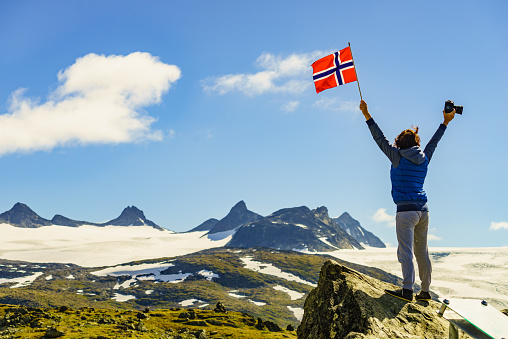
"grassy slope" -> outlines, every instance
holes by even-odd
[[[95,338],[102,336],[101,338],[170,338],[177,334],[184,338],[190,338],[199,337],[199,332],[204,330],[210,338],[296,338],[296,331],[285,330],[278,332],[269,331],[266,327],[262,329],[255,328],[256,320],[248,315],[236,312],[219,313],[207,310],[196,310],[192,312],[178,309],[164,309],[148,312],[85,308],[78,309],[62,308],[37,309],[7,305],[0,305],[0,337],[7,337],[13,335],[18,338],[41,338],[50,327],[65,334],[64,338]],[[189,315],[195,319],[182,318],[181,313]]]

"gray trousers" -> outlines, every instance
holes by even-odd
[[[413,260],[413,254],[417,261],[422,291],[428,292],[430,287],[432,270],[431,263],[428,251],[427,239],[429,220],[429,215],[428,211],[406,211],[406,212],[396,212],[396,230],[398,242],[398,252],[397,250],[398,260],[402,265],[403,287],[412,290],[415,280],[415,272]]]

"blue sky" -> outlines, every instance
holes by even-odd
[[[243,199],[250,210],[267,215],[279,209],[304,205],[313,208],[325,205],[333,218],[347,211],[365,227],[393,246],[396,242],[392,219],[396,211],[390,195],[389,161],[376,146],[358,109],[360,99],[356,82],[315,94],[310,63],[351,43],[363,96],[376,120],[390,141],[402,130],[418,124],[423,143],[427,142],[442,121],[443,102],[449,98],[464,107],[464,114],[452,121],[433,157],[425,186],[431,211],[430,246],[508,246],[508,193],[506,137],[507,114],[504,107],[507,98],[508,4],[504,1],[438,1],[416,2],[390,1],[191,1],[1,1],[0,8],[0,174],[1,181],[0,212],[8,210],[19,200],[47,219],[58,213],[74,219],[101,222],[114,218],[128,205],[138,206],[153,222],[176,231],[185,231],[212,217],[223,218],[234,204]]]

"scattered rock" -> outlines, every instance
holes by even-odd
[[[384,289],[396,289],[397,287],[360,273],[329,259],[322,267],[317,288],[311,291],[305,302],[303,319],[297,330],[298,339],[332,339],[345,338],[349,339],[412,338],[443,338],[448,337],[448,322],[436,314],[440,304],[433,301],[408,303],[388,295],[384,293]]]
[[[135,325],[135,330],[142,332],[147,332],[148,330],[142,321],[141,321]]]
[[[264,324],[269,331],[274,332],[278,332],[282,331],[282,328],[277,324],[273,322],[269,321],[265,321]]]
[[[202,320],[197,320],[193,321],[189,321],[185,323],[185,325],[194,326],[208,326],[207,322]]]
[[[254,318],[250,316],[247,317],[242,319],[242,322],[248,326],[254,326],[256,325],[256,321],[255,318]]]
[[[216,305],[215,310],[214,308],[214,312],[221,313],[227,313],[227,311],[224,305],[219,301]]]
[[[40,319],[36,319],[34,320],[30,323],[30,327],[33,328],[41,328],[45,325],[43,323]]]
[[[70,310],[70,308],[66,306],[62,306],[58,308],[58,311],[61,312],[65,312],[69,310]]]
[[[49,328],[48,328],[44,335],[44,338],[57,338],[65,335],[65,333],[58,330],[55,328],[51,327]]]
[[[149,316],[144,313],[138,312],[136,315],[137,318],[140,319],[147,319],[148,317]]]
[[[178,318],[183,319],[190,319],[190,315],[189,312],[183,312],[179,314]]]
[[[255,326],[255,328],[259,330],[263,330],[265,327],[263,320],[260,318],[258,318],[257,323]]]
[[[206,332],[206,330],[202,329],[204,330],[200,330],[196,332],[195,336],[199,339],[207,339],[209,338]]]
[[[223,322],[212,318],[210,319],[208,319],[205,321],[212,325],[217,326],[222,326],[223,324]]]

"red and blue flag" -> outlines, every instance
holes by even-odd
[[[313,77],[317,93],[347,83],[357,81],[352,55],[350,47],[347,47],[339,51],[324,57],[316,61],[312,64],[313,72]]]

